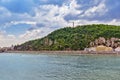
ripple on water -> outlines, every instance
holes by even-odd
[[[120,72],[120,56],[112,56],[106,55],[108,56],[100,55],[76,55],[78,56],[72,55],[59,55],[39,54],[4,54],[0,54],[0,75],[0,79],[3,80],[120,80],[120,76],[119,78]]]

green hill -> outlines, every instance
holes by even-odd
[[[82,50],[87,47],[89,47],[90,42],[95,40],[96,39],[100,37],[109,38],[113,37],[120,38],[120,26],[108,25],[98,24],[100,25],[88,25],[78,26],[74,28],[68,27],[63,28],[55,31],[51,33],[47,36],[43,38],[30,41],[27,42],[23,44],[16,46],[15,47],[16,50]]]

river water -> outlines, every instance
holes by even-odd
[[[0,54],[0,80],[120,80],[120,56],[114,55],[79,55],[61,54],[40,54],[13,54],[15,53],[8,54]]]

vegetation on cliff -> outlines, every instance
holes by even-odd
[[[73,28],[69,27],[66,27],[55,31],[51,33],[47,36],[43,38],[30,41],[24,43],[20,45],[15,46],[15,49],[18,50],[82,50],[87,47],[90,47],[90,43],[94,41],[100,37],[104,37],[105,39],[109,39],[113,37],[118,38],[120,38],[120,26],[108,25],[98,24],[94,25],[96,24],[92,25],[89,25],[77,26]]]

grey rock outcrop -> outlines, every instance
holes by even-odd
[[[105,39],[104,37],[99,37],[98,39],[94,39],[96,40],[90,43],[91,48],[92,47],[99,46],[99,45],[103,45],[109,47],[115,48],[120,47],[120,39],[119,38],[115,38],[113,37],[109,39]]]

